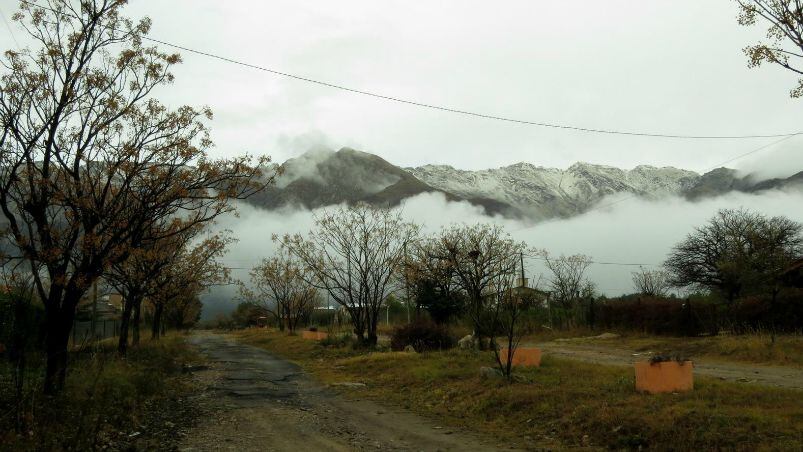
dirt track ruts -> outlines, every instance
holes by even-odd
[[[185,437],[178,449],[186,451],[205,450],[322,451],[368,450],[479,451],[498,450],[493,443],[472,434],[446,427],[403,410],[381,406],[369,401],[347,398],[309,378],[298,366],[274,356],[264,350],[237,342],[224,336],[208,333],[196,333],[189,339],[209,361],[209,369],[198,369],[193,375],[206,389],[196,398],[204,413],[210,414]]]

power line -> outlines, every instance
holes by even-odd
[[[19,42],[17,40],[12,28],[9,23],[4,13],[0,9],[0,16],[5,24],[11,36],[17,47],[18,48],[20,48]]]
[[[630,263],[607,261],[601,261],[589,260],[588,262],[592,264],[601,265],[628,266],[643,266],[660,267],[662,264],[640,263]],[[537,255],[527,254],[523,254],[523,257],[527,259],[532,259],[536,260],[547,261],[548,259]],[[232,270],[250,270],[250,268],[244,267],[232,267],[226,266],[225,268]],[[239,262],[245,262],[244,260]]]
[[[591,264],[601,265],[624,266],[637,266],[641,267],[645,266],[660,267],[660,264],[640,263],[628,263],[618,262],[600,261],[588,260],[587,262]],[[544,261],[548,261],[549,259],[540,256],[525,254],[524,256],[525,258],[539,260]]]
[[[367,91],[274,69],[246,62],[240,60],[142,35],[142,39],[206,57],[292,79],[347,92],[413,106],[466,116],[539,127],[590,133],[613,135],[674,139],[697,139],[702,140],[745,139],[789,137],[803,135],[803,131],[772,134],[722,135],[700,135],[634,131],[585,127],[565,124],[521,119],[484,113],[429,103],[371,91]],[[62,12],[27,1],[21,0],[21,3],[33,6],[71,17],[76,17]]]
[[[569,130],[588,133],[659,138],[682,139],[743,139],[789,137],[803,134],[802,132],[775,134],[727,135],[691,135],[645,132],[593,128],[554,123],[526,120],[483,113],[427,103],[419,101],[352,88],[345,86],[280,71],[207,52],[194,49],[149,37],[144,37],[143,39],[199,55],[293,79],[323,86],[348,92],[404,104],[456,114],[505,122],[556,129]]]

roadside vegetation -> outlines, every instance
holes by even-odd
[[[72,369],[66,381],[64,390],[56,396],[43,395],[41,389],[45,360],[41,353],[31,354],[22,388],[16,386],[11,365],[5,361],[0,362],[0,449],[21,451],[36,450],[96,450],[100,449],[127,450],[169,449],[179,438],[176,431],[189,425],[197,414],[185,397],[195,389],[185,370],[190,366],[200,363],[198,355],[188,346],[183,335],[172,333],[158,341],[145,339],[122,360],[118,358],[114,341],[109,340],[88,345],[71,351]]]
[[[595,365],[546,356],[540,368],[519,369],[515,381],[507,384],[503,378],[483,378],[478,371],[482,366],[495,366],[493,353],[473,350],[456,350],[410,353],[356,349],[350,346],[331,346],[263,329],[249,329],[233,333],[238,340],[263,348],[300,364],[325,383],[356,382],[367,384],[365,388],[351,390],[355,397],[368,397],[383,403],[391,403],[435,418],[446,426],[476,431],[495,436],[507,444],[523,446],[592,446],[625,449],[649,448],[687,450],[733,449],[738,450],[792,450],[799,447],[803,430],[803,406],[799,403],[800,392],[749,386],[701,377],[695,378],[695,391],[680,394],[644,395],[635,392],[632,368]]]

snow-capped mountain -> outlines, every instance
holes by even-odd
[[[429,192],[441,192],[448,201],[464,201],[483,207],[486,213],[539,220],[576,215],[593,207],[605,196],[626,193],[649,199],[658,199],[670,196],[683,196],[691,200],[721,195],[731,191],[751,192],[779,188],[803,188],[803,171],[785,179],[756,180],[749,176],[742,176],[733,169],[720,168],[701,175],[691,171],[669,167],[659,168],[643,165],[627,170],[609,166],[578,162],[566,169],[547,168],[526,163],[520,163],[499,168],[474,171],[461,170],[445,165],[427,165],[415,168],[400,168],[373,154],[344,148],[338,151],[324,150],[310,151],[281,165],[283,173],[273,185],[248,200],[253,204],[270,209],[288,206],[315,208],[334,204],[364,202],[374,205],[395,206],[407,198]]]
[[[416,168],[406,168],[409,172],[430,186],[464,197],[484,197],[494,199],[509,205],[528,217],[543,218],[572,215],[584,211],[605,196],[617,193],[627,192],[652,199],[681,194],[692,188],[700,177],[697,173],[670,167],[658,168],[644,165],[628,170],[607,166],[584,163],[576,163],[565,170],[538,166],[527,163],[518,163],[506,167],[476,171],[466,171],[443,165],[427,165]]]

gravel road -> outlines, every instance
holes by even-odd
[[[196,397],[203,413],[210,413],[185,436],[178,450],[187,451],[227,450],[296,451],[408,450],[422,451],[479,451],[500,450],[495,445],[469,433],[445,427],[401,409],[381,406],[369,401],[347,398],[311,379],[298,366],[274,356],[262,349],[238,343],[224,336],[210,333],[196,333],[189,339],[209,361],[208,368],[195,369],[194,376],[205,389]]]
[[[803,389],[803,368],[788,366],[768,366],[726,362],[713,361],[702,359],[692,359],[695,374],[717,377],[723,380],[746,384],[797,389]],[[586,344],[573,344],[569,342],[550,342],[535,345],[543,350],[544,354],[548,354],[588,362],[612,365],[631,365],[636,361],[649,360],[650,354],[612,347],[604,345]]]

